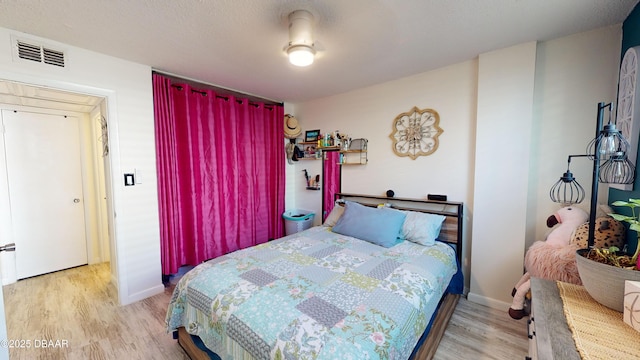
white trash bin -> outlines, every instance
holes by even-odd
[[[286,211],[282,216],[285,222],[285,234],[290,235],[308,229],[312,227],[315,214],[311,211],[298,209],[295,209]]]

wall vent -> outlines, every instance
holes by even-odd
[[[40,45],[28,43],[17,39],[17,54],[19,58],[32,61],[43,63],[60,67],[65,67],[65,56],[64,52],[47,48]]]

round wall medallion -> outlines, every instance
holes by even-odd
[[[396,155],[401,156],[408,156],[415,160],[419,156],[424,156],[429,155],[436,151],[438,147],[438,137],[443,131],[439,126],[439,115],[435,110],[429,109],[421,110],[415,106],[411,111],[398,115],[393,122],[393,129],[390,137],[393,141],[392,147]]]

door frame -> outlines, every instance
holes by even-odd
[[[111,241],[109,238],[110,230],[109,231],[108,207],[107,202],[109,197],[108,194],[106,177],[109,172],[104,170],[108,163],[98,148],[93,148],[93,159],[95,186],[97,192],[97,200],[101,202],[104,200],[105,204],[97,206],[97,212],[98,222],[97,226],[98,234],[98,243],[101,247],[99,251],[101,262],[110,261],[112,254],[110,253]],[[96,125],[103,117],[101,111],[94,111],[89,114],[89,121],[93,124],[91,128],[92,134],[90,135],[97,139],[102,135],[100,127]],[[90,258],[88,263],[91,264]]]
[[[119,145],[117,111],[117,94],[115,90],[92,87],[64,81],[13,73],[3,73],[2,80],[13,82],[22,83],[26,85],[82,94],[101,98],[102,102],[98,106],[108,122],[109,154],[108,161],[104,162],[109,174],[105,174],[105,178],[109,176],[105,184],[107,193],[111,195],[107,200],[109,212],[107,217],[109,230],[111,277],[112,282],[116,288],[119,304],[130,303],[125,290],[128,286],[126,277],[125,262],[120,259],[118,240],[118,225],[116,215],[119,211],[120,204],[117,200],[121,195],[121,189],[114,185],[114,174],[121,174],[121,168]]]

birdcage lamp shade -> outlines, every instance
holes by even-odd
[[[587,146],[586,153],[592,155],[591,159],[596,156],[597,156],[599,160],[606,160],[617,155],[618,152],[628,153],[630,147],[629,143],[613,123],[609,123],[604,125],[595,138],[591,140]]]
[[[635,167],[629,160],[624,151],[618,151],[601,165],[599,175],[599,181],[603,183],[616,184],[632,184],[635,179]]]
[[[566,206],[582,202],[585,197],[585,190],[576,180],[571,172],[568,169],[552,187],[549,193],[550,197],[553,202],[560,203]]]

